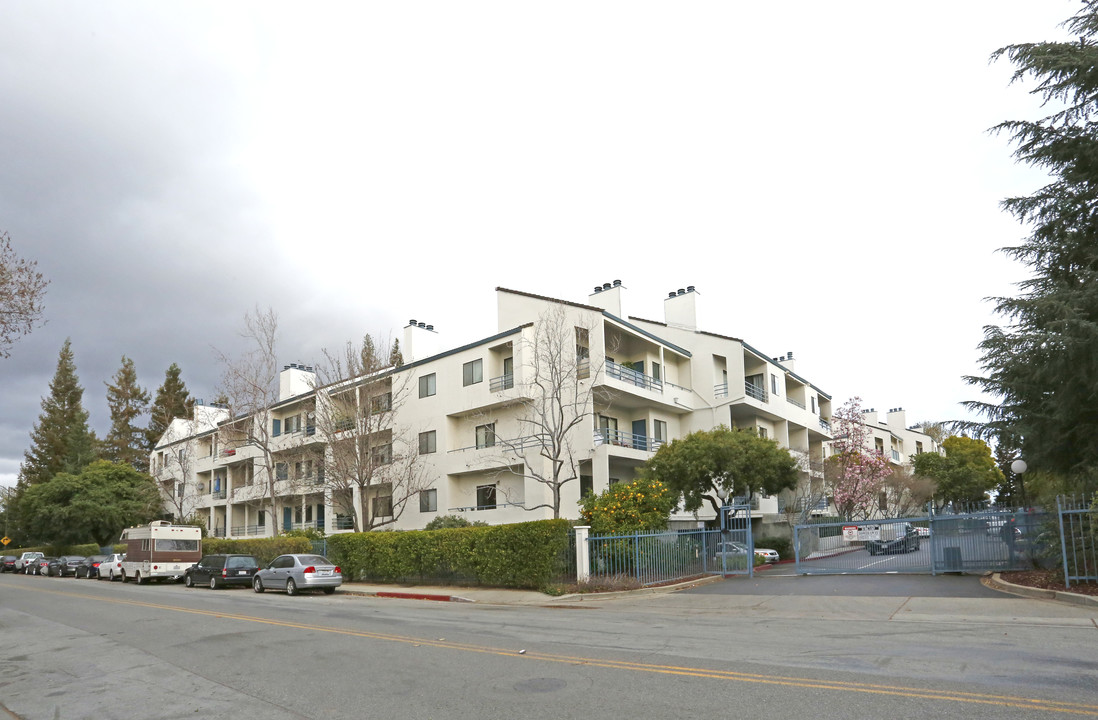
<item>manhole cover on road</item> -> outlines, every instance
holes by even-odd
[[[529,692],[533,693],[542,692],[550,692],[563,689],[567,684],[564,680],[557,678],[535,678],[517,683],[513,687],[517,692]]]

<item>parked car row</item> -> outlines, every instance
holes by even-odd
[[[185,571],[182,582],[189,588],[201,585],[214,589],[235,585],[251,586],[256,593],[272,590],[283,591],[292,596],[307,590],[319,590],[331,595],[342,583],[342,570],[320,554],[289,554],[279,556],[266,567],[262,569],[254,556],[239,554],[214,554],[206,556]],[[7,556],[0,557],[0,571],[20,572],[31,575],[104,579],[111,581],[122,578],[122,562],[125,558],[124,554],[48,557],[39,552],[25,553],[21,557]]]

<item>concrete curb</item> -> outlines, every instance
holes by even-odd
[[[548,599],[555,602],[564,600],[583,601],[592,601],[620,597],[663,593],[686,589],[723,580],[724,576],[720,574],[702,578],[697,578],[679,583],[638,589],[608,592],[574,593],[553,597],[547,595]]]
[[[1098,597],[1069,592],[1029,587],[1010,583],[1002,579],[1000,573],[994,573],[989,576],[985,576],[980,580],[984,585],[993,589],[1025,597],[1040,599],[1047,599],[1079,605],[1098,607]]]
[[[424,600],[444,602],[466,602],[471,603],[476,601],[471,599],[455,595],[394,591],[385,591],[346,589],[342,585],[337,592],[344,595],[363,597],[376,597],[402,599]]]

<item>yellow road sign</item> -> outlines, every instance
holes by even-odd
[[[11,541],[9,537],[4,536],[0,541],[4,546],[8,545]]]

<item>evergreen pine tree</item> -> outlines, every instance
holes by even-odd
[[[26,452],[20,470],[18,483],[20,488],[48,481],[61,472],[77,474],[95,459],[96,440],[88,425],[88,414],[82,404],[83,389],[79,383],[70,342],[67,338],[61,350],[55,374],[50,383],[50,395],[42,399],[42,411],[31,432],[31,446]]]
[[[391,351],[389,361],[390,365],[394,367],[401,367],[404,363],[402,354],[400,347],[399,340],[394,340]]]
[[[164,382],[158,389],[150,411],[149,424],[145,432],[146,448],[150,451],[163,435],[174,418],[191,418],[194,402],[181,378],[181,370],[176,363],[172,363],[167,370]]]
[[[1098,0],[1087,0],[1079,13],[1063,24],[1077,41],[1015,44],[996,51],[992,58],[1006,56],[1015,66],[1014,82],[1030,78],[1038,82],[1033,92],[1053,111],[1037,121],[1008,121],[994,129],[1010,135],[1016,146],[1015,158],[1047,172],[1051,181],[1031,195],[1005,199],[1002,207],[1028,226],[1029,234],[1020,245],[1002,251],[1031,268],[1031,277],[1019,284],[1019,296],[995,298],[997,313],[1006,319],[1004,326],[988,326],[981,344],[983,376],[965,378],[994,398],[990,401],[971,401],[964,405],[982,414],[987,421],[962,427],[990,438],[1014,437],[1030,467],[1072,479],[1079,490],[1093,489],[1098,472],[1098,403],[1098,238],[1098,104]]]
[[[138,385],[136,372],[133,360],[123,355],[121,366],[113,378],[114,384],[107,383],[107,399],[111,417],[111,428],[103,444],[102,452],[103,458],[116,463],[129,465],[141,472],[146,472],[148,465],[148,452],[145,430],[135,423],[148,409],[150,397],[147,391]]]

